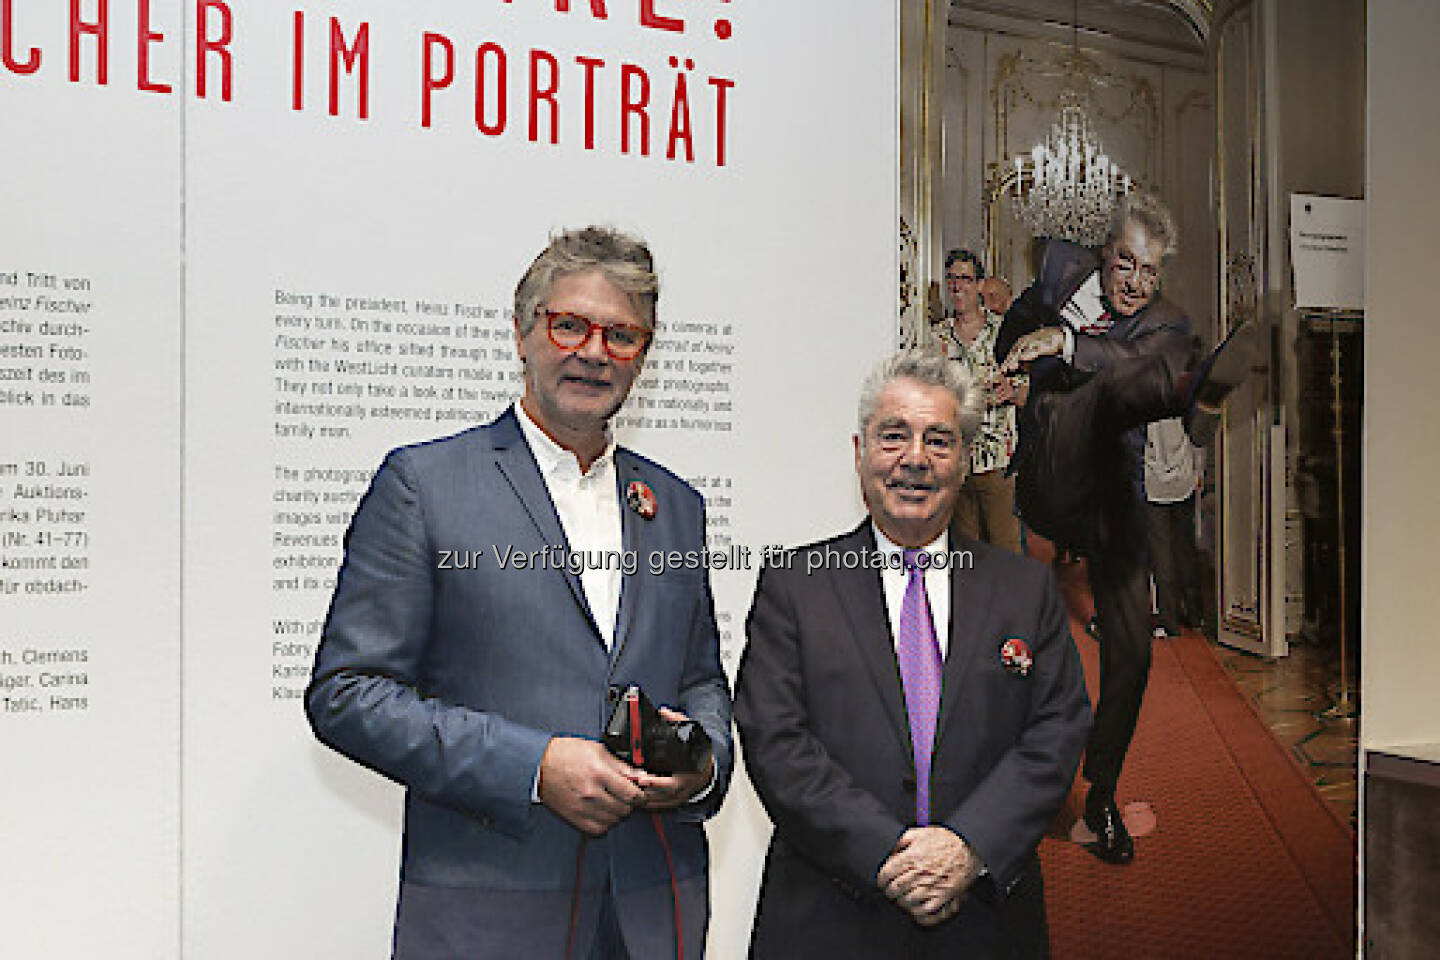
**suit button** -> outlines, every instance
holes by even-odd
[[[902,782],[902,788],[904,792],[911,793],[915,793],[917,788],[916,778],[911,777],[906,777]]]

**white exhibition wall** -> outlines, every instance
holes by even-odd
[[[68,81],[65,4],[6,4],[0,100],[7,144],[0,159],[0,698],[0,840],[5,866],[0,884],[0,954],[16,957],[103,956],[117,942],[129,958],[173,956],[179,905],[178,835],[181,692],[179,688],[181,479],[180,112],[175,100],[134,91],[138,47],[116,40],[108,66],[112,87],[95,84],[94,41],[82,41],[78,84]],[[157,50],[151,67],[173,75],[180,65],[179,49]]]
[[[518,390],[507,306],[515,280],[554,229],[595,221],[633,229],[650,240],[662,270],[661,336],[621,420],[620,440],[694,480],[710,500],[711,545],[751,549],[746,568],[713,574],[726,660],[733,673],[761,547],[836,533],[860,515],[848,445],[860,376],[893,342],[896,279],[896,6],[735,0],[435,0],[431,3],[130,0],[68,4],[10,0],[0,39],[0,111],[10,132],[0,174],[0,750],[7,764],[0,841],[9,856],[0,887],[6,955],[129,958],[373,957],[386,955],[398,872],[400,788],[318,747],[306,728],[300,702],[350,508],[387,448],[457,431],[499,413]],[[742,777],[710,831],[715,865],[711,955],[742,956],[769,824]]]
[[[1362,572],[1362,741],[1365,749],[1403,750],[1404,745],[1440,743],[1440,710],[1436,710],[1436,678],[1440,671],[1440,645],[1432,640],[1440,612],[1440,594],[1434,587],[1433,551],[1440,534],[1440,513],[1434,509],[1434,478],[1440,474],[1440,436],[1427,422],[1434,407],[1434,363],[1440,352],[1440,326],[1432,319],[1433,274],[1440,251],[1435,226],[1440,215],[1440,194],[1432,175],[1440,151],[1440,66],[1432,41],[1440,27],[1440,8],[1426,0],[1371,0],[1367,8],[1367,220]]]

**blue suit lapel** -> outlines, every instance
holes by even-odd
[[[512,408],[495,421],[491,427],[496,465],[511,487],[544,542],[563,546],[568,554],[570,546],[534,457],[524,439]],[[597,642],[602,640],[578,576],[567,565],[562,574],[595,635]]]
[[[637,480],[646,484],[654,491],[655,485],[646,468],[646,464],[627,450],[617,446],[614,457],[616,480],[622,526],[622,549],[636,558],[635,572],[623,575],[617,620],[611,654],[611,662],[615,663],[623,648],[643,596],[648,575],[642,576],[648,569],[648,558],[653,550],[662,549],[656,529],[656,521],[643,519],[627,502],[625,492],[630,483]],[[665,505],[661,503],[657,509],[663,510]]]

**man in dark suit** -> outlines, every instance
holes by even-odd
[[[514,328],[526,380],[523,398],[492,424],[390,453],[357,510],[305,704],[316,735],[331,747],[407,786],[404,855],[393,955],[410,960],[540,957],[608,958],[672,956],[681,937],[686,957],[702,956],[708,915],[707,852],[701,822],[719,807],[730,773],[730,706],[708,580],[704,569],[656,569],[646,560],[657,552],[704,550],[703,502],[693,489],[661,467],[613,443],[607,426],[638,374],[654,328],[658,287],[649,251],[638,239],[606,229],[588,228],[558,235],[516,287]],[[618,688],[634,683],[653,700],[701,723],[713,750],[698,771],[659,776],[623,763],[597,742]]]
[[[1037,844],[1069,790],[1090,719],[1082,672],[1059,593],[1047,568],[980,542],[948,543],[947,527],[968,458],[966,445],[978,422],[979,388],[942,356],[907,350],[882,364],[863,390],[854,459],[869,517],[850,533],[773,557],[761,573],[747,627],[749,639],[738,674],[735,712],[750,777],[774,823],[751,944],[756,958],[1037,957],[1049,952]]]
[[[1211,437],[1224,397],[1248,372],[1253,330],[1248,326],[1198,366],[1198,342],[1184,313],[1159,294],[1162,267],[1176,246],[1176,230],[1168,211],[1153,195],[1130,194],[1118,206],[1101,254],[1065,241],[1043,241],[1037,279],[1010,307],[996,343],[996,356],[1006,373],[1029,367],[1032,389],[1020,419],[1020,445],[1010,468],[1017,473],[1016,497],[1024,523],[1062,548],[1086,557],[1096,609],[1101,658],[1100,690],[1083,770],[1090,784],[1083,817],[1097,839],[1089,848],[1107,863],[1131,862],[1135,850],[1116,803],[1116,785],[1137,722],[1151,663],[1145,505],[1141,464],[1145,423],[1182,414],[1191,437],[1202,444]]]

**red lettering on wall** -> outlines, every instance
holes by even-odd
[[[196,95],[200,98],[207,97],[207,54],[215,54],[219,59],[221,73],[220,94],[222,101],[230,102],[232,98],[232,76],[233,72],[232,55],[228,48],[233,36],[233,15],[227,4],[221,0],[197,0],[196,9]],[[218,12],[220,24],[219,35],[213,38],[209,36],[208,23],[211,10]]]
[[[717,166],[726,166],[727,119],[727,92],[735,87],[735,81],[723,78],[711,77],[708,81],[716,91]]]
[[[640,0],[640,26],[677,32],[684,32],[684,20],[677,18],[672,18],[659,15],[655,12],[655,0]]]
[[[558,88],[558,63],[555,57],[546,51],[535,49],[531,51],[529,72],[530,88],[529,113],[529,138],[531,142],[537,142],[539,138],[539,105],[543,100],[549,107],[550,144],[558,144],[558,105],[556,101],[556,95]],[[540,63],[546,64],[548,71],[548,81],[542,89],[540,82]]]
[[[595,147],[595,99],[594,72],[605,65],[605,60],[581,56],[577,56],[576,60],[582,67],[584,71],[584,148],[592,151]]]
[[[476,62],[476,86],[475,117],[477,128],[483,133],[493,136],[503,133],[507,118],[507,59],[503,48],[493,42],[487,42],[477,47]],[[485,98],[489,86],[486,74],[486,60],[492,56],[496,62],[495,78],[497,111],[497,119],[493,124],[486,121]]]
[[[39,68],[41,61],[41,51],[34,47],[30,48],[26,60],[22,62],[16,59],[14,53],[14,37],[12,0],[0,0],[0,34],[3,34],[3,43],[0,43],[0,55],[7,70],[17,74],[32,74]]]
[[[597,19],[607,19],[608,17],[604,0],[590,0],[591,14]],[[570,4],[569,0],[556,0],[556,8],[557,12],[570,12]],[[506,0],[506,2],[511,2],[511,0]]]
[[[332,16],[330,23],[329,112],[334,117],[339,115],[339,78],[342,62],[345,73],[358,73],[358,118],[368,119],[369,65],[369,51],[368,46],[369,24],[364,21],[359,25],[352,45],[347,45],[339,20]]]
[[[82,21],[80,12],[81,0],[70,0],[69,61],[69,78],[71,82],[80,82],[80,43],[82,34],[94,36],[97,41],[97,57],[96,78],[99,85],[107,85],[108,72],[108,0],[97,0],[97,19],[92,22]]]
[[[427,32],[423,36],[422,61],[422,84],[421,123],[422,127],[430,127],[432,123],[432,91],[449,87],[454,80],[454,48],[450,40],[442,34]],[[434,72],[434,49],[438,46],[443,53],[444,72],[438,77]]]
[[[304,13],[296,10],[293,16],[293,55],[292,78],[292,110],[299,111],[303,109],[303,81],[304,69],[303,65],[304,49]]]
[[[621,71],[621,153],[630,153],[630,129],[629,118],[633,115],[639,119],[640,129],[640,155],[649,156],[649,118],[645,110],[649,103],[650,89],[650,81],[642,68],[629,64],[622,64]],[[639,80],[637,94],[632,95],[632,80]]]
[[[171,93],[173,88],[167,83],[161,83],[151,80],[149,68],[150,45],[164,41],[164,35],[158,31],[151,31],[150,26],[150,0],[138,0],[138,35],[137,84],[139,90],[148,92]]]
[[[691,119],[688,94],[688,86],[685,73],[681,72],[676,74],[676,80],[672,103],[666,158],[673,161],[677,155],[677,144],[683,144],[686,162],[694,162],[694,155]],[[694,65],[692,60],[686,60],[687,69]]]

